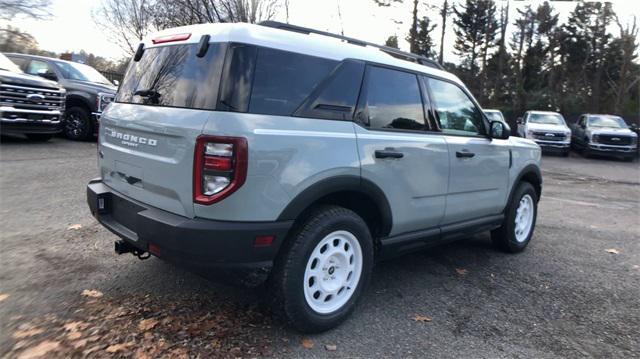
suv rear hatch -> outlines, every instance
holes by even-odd
[[[103,182],[116,191],[142,203],[180,215],[194,217],[192,182],[195,143],[215,107],[226,45],[212,43],[203,57],[197,56],[199,48],[198,43],[179,43],[145,49],[139,61],[132,61],[115,100],[101,116],[99,138],[99,166]]]

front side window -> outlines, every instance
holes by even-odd
[[[433,98],[434,105],[440,124],[443,133],[475,136],[484,134],[484,127],[482,115],[480,111],[462,89],[452,83],[431,78],[428,78],[428,82]]]
[[[531,123],[541,124],[560,125],[565,125],[564,119],[560,114],[550,113],[531,113],[528,117],[528,122]]]
[[[212,110],[215,108],[226,45],[218,43],[211,43],[204,57],[197,57],[198,44],[174,45],[146,49],[138,62],[132,62],[117,93],[116,102],[140,104],[151,106],[162,106]]]
[[[386,68],[371,66],[367,70],[367,77],[365,81],[364,105],[366,109],[368,126],[373,129],[425,130],[425,120],[420,90],[417,76],[413,74]]]

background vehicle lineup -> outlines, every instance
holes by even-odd
[[[637,155],[638,135],[629,128],[624,120],[620,116],[591,114],[585,114],[580,116],[579,121],[571,126],[572,134],[572,143],[576,149],[580,150],[586,155],[596,154],[620,156],[627,160],[631,160]]]
[[[270,22],[260,25],[238,24],[210,24],[164,30],[140,44],[115,100],[101,118],[98,158],[101,177],[89,183],[86,196],[92,213],[107,228],[123,239],[116,244],[117,253],[150,254],[191,267],[267,268],[277,311],[299,330],[313,332],[332,328],[349,316],[370,277],[374,260],[492,229],[494,243],[509,253],[524,250],[533,234],[542,184],[539,146],[526,139],[510,138],[510,129],[503,121],[489,121],[461,82],[438,65],[422,57],[352,39],[280,23]]]
[[[46,141],[60,131],[61,119],[64,113],[66,91],[56,83],[42,78],[25,74],[4,55],[0,53],[0,133],[4,135],[11,134],[25,134],[28,138],[38,141]]]
[[[25,73],[42,77],[57,82],[67,90],[66,112],[62,127],[64,135],[72,140],[84,140],[92,138],[97,131],[99,118],[102,112],[115,96],[116,88],[112,83],[92,67],[79,63],[46,57],[24,54],[7,53],[7,57],[17,64]]]

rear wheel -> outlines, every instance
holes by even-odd
[[[30,140],[40,142],[44,142],[49,140],[54,136],[51,134],[26,134],[26,137]]]
[[[507,252],[516,253],[524,250],[530,241],[534,231],[537,215],[537,208],[538,198],[535,190],[531,184],[527,182],[521,182],[514,192],[505,214],[505,218],[501,227],[491,232],[491,236],[492,240],[497,247]]]
[[[282,249],[282,253],[276,262],[270,281],[270,285],[274,295],[274,308],[290,325],[303,332],[321,332],[337,326],[351,314],[359,297],[370,279],[373,263],[373,243],[366,223],[355,212],[336,206],[323,206],[313,211],[290,238]]]
[[[93,134],[93,128],[89,112],[81,107],[72,107],[66,110],[64,123],[63,124],[63,131],[66,137],[72,140],[86,140],[91,138]]]

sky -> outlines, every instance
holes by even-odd
[[[411,21],[412,1],[405,0],[403,4],[388,8],[380,8],[371,0],[289,0],[289,22],[293,24],[336,33],[344,32],[344,35],[375,43],[383,44],[390,35],[398,34],[400,48],[408,51],[408,44],[404,39]],[[52,0],[51,18],[46,20],[37,20],[18,18],[12,20],[10,24],[32,34],[42,49],[57,52],[77,52],[82,50],[115,60],[126,55],[117,45],[109,41],[109,36],[95,23],[93,15],[103,0]],[[613,0],[614,11],[620,16],[623,23],[630,20],[634,14],[640,22],[640,0]],[[453,43],[455,39],[452,21],[448,21],[445,39],[445,61],[457,63],[457,57],[453,52]],[[573,2],[556,1],[551,4],[560,15],[560,21],[564,23],[575,6]],[[535,9],[543,0],[533,0],[515,1],[511,0],[510,5],[510,24],[517,16],[516,9],[530,5]],[[418,16],[428,15],[436,24],[440,22],[436,9],[428,10],[426,5],[421,5],[423,10]],[[286,21],[285,10],[281,8],[275,20]],[[443,0],[421,0],[422,4],[440,4]],[[434,40],[439,47],[439,26],[435,31]],[[507,2],[497,0],[498,7]],[[618,31],[613,26],[610,31]],[[512,24],[507,33],[513,30]]]

